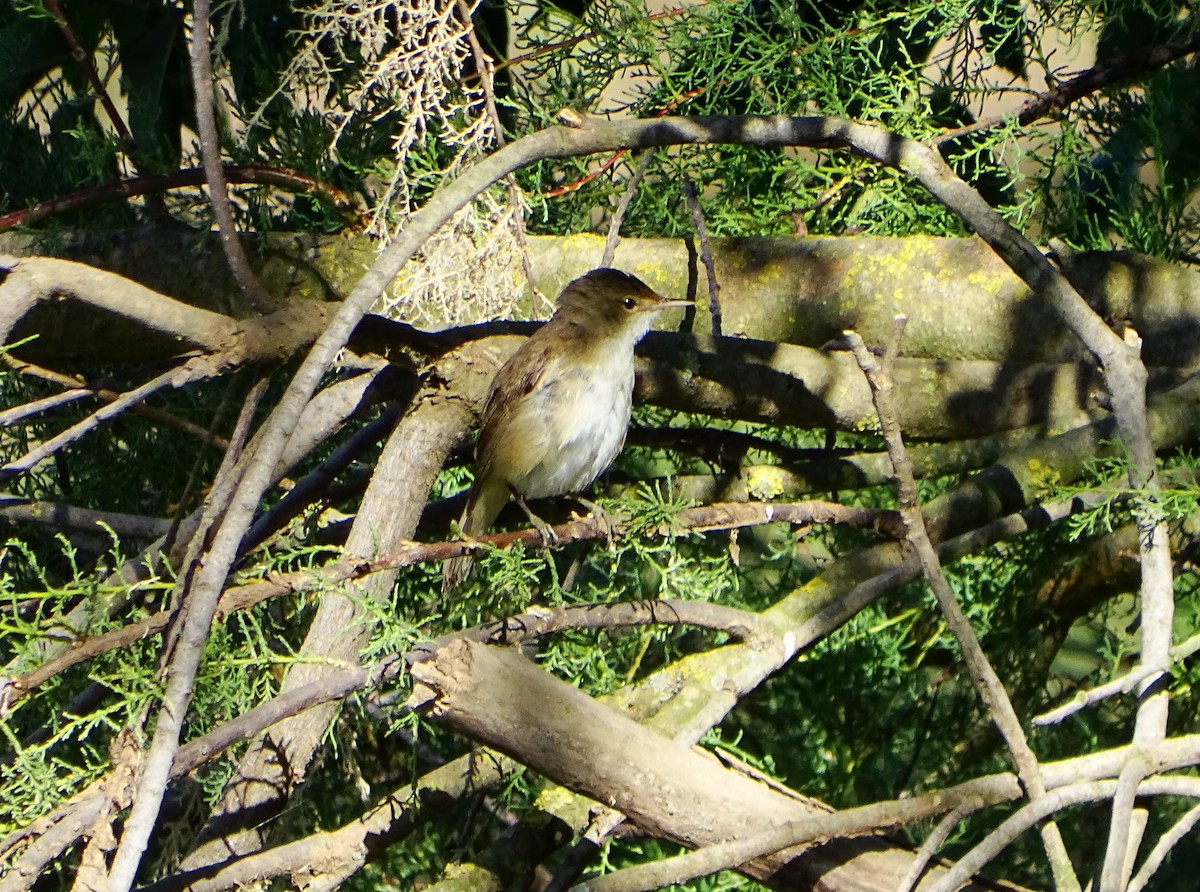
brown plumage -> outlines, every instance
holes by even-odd
[[[601,267],[566,285],[553,317],[518,349],[497,373],[485,401],[476,453],[476,475],[460,525],[466,536],[482,536],[513,494],[528,499],[581,493],[612,461],[622,446],[629,421],[634,374],[633,349],[661,310],[688,302],[666,300],[631,274]],[[468,555],[444,563],[443,590],[452,589],[466,577],[472,562]]]

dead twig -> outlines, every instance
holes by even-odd
[[[1025,735],[1018,716],[1001,681],[988,660],[942,569],[941,563],[930,539],[920,505],[915,477],[904,444],[891,399],[892,383],[890,370],[898,356],[906,318],[900,315],[896,321],[893,336],[881,361],[871,353],[855,331],[844,332],[871,388],[882,430],[898,483],[900,508],[907,530],[908,541],[918,555],[926,581],[933,591],[944,618],[958,645],[969,672],[993,722],[1007,743],[1012,761],[1033,805],[1047,793],[1040,765]],[[1078,890],[1080,887],[1058,828],[1052,821],[1047,821],[1041,831],[1058,890]]]
[[[713,337],[722,336],[722,314],[719,299],[720,286],[717,278],[711,244],[703,212],[695,186],[691,179],[685,177],[683,187],[686,202],[693,219],[700,242],[700,257],[706,271],[708,285],[709,307]]]
[[[656,152],[652,149],[647,149],[641,155],[633,175],[630,179],[622,196],[614,210],[600,263],[600,267],[612,267],[616,249],[619,243],[621,226],[630,204],[647,172]]]
[[[191,67],[199,141],[209,194],[223,249],[231,270],[243,293],[257,312],[267,314],[275,309],[275,302],[265,291],[252,270],[239,239],[220,156],[220,142],[214,114],[214,86],[209,29],[210,21],[210,0],[195,0],[193,7],[191,55]]]

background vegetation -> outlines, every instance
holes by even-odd
[[[961,662],[960,647],[884,512],[899,505],[875,419],[798,422],[785,403],[797,390],[744,393],[720,412],[692,391],[639,409],[627,448],[597,492],[622,522],[609,549],[584,522],[552,553],[525,542],[483,554],[471,589],[443,599],[437,584],[471,461],[460,440],[501,348],[383,323],[383,345],[362,330],[319,381],[330,415],[307,415],[284,458],[262,459],[305,355],[328,321],[305,318],[286,350],[203,345],[196,318],[171,304],[115,339],[121,359],[80,357],[110,315],[61,285],[84,308],[63,331],[31,311],[20,328],[5,316],[0,577],[2,888],[121,884],[121,868],[132,860],[138,885],[229,887],[252,878],[366,889],[448,885],[560,888],[586,873],[651,862],[709,841],[607,823],[554,784],[588,785],[521,766],[521,750],[404,705],[415,685],[401,657],[423,643],[539,608],[677,599],[709,619],[676,624],[659,613],[597,629],[567,613],[561,630],[522,644],[537,665],[597,699],[609,695],[685,749],[691,741],[835,809],[896,801],[1012,769],[1012,756]],[[513,140],[555,124],[564,107],[592,116],[821,115],[865,121],[931,147],[1011,225],[1086,272],[1087,250],[1129,249],[1181,267],[1196,262],[1197,16],[1186,4],[1138,2],[705,2],[658,9],[635,3],[305,3],[270,0],[212,9],[212,93],[235,218],[259,267],[278,233],[402,238],[436,193]],[[1013,431],[989,420],[968,441],[906,426],[933,540],[946,545],[948,577],[1042,762],[1128,745],[1154,696],[1170,699],[1165,735],[1193,754],[1148,773],[1181,785],[1126,803],[1145,825],[1139,856],[1098,888],[1185,888],[1200,862],[1195,787],[1199,597],[1192,565],[1196,508],[1193,349],[1150,376],[1160,477],[1151,484],[1112,424],[1108,395],[1080,383],[1073,431],[1044,413]],[[967,236],[961,212],[914,182],[912,169],[814,140],[808,146],[696,145],[536,159],[485,189],[432,238],[373,306],[383,318],[422,325],[506,316],[535,282],[537,237],[608,231],[616,217],[623,237],[687,239],[702,254],[713,239],[773,236]],[[183,226],[216,240],[197,133],[191,4],[40,1],[0,8],[0,226],[20,229],[37,254],[79,256],[84,231],[119,270],[124,245]],[[232,724],[242,730],[167,786],[144,858],[128,840],[162,728],[202,577],[242,507],[254,522],[232,536],[222,603],[203,640],[178,736],[186,745]],[[758,668],[709,724],[666,714],[733,671],[739,627],[704,604],[768,618],[773,634],[808,634],[776,669]],[[1175,572],[1170,665],[1143,659],[1138,525],[1169,525]],[[1101,801],[1058,813],[1056,825],[1082,883],[1110,863],[1121,806]],[[1017,837],[983,872],[1002,883],[1072,888],[1048,867],[1046,832]],[[940,855],[959,860],[1028,803],[1019,800],[951,816]],[[651,343],[660,364],[674,348],[721,358],[720,382],[736,393],[759,357],[734,346]],[[724,522],[713,505],[769,498],[818,513],[786,523]],[[775,865],[691,880],[692,888],[812,885],[819,867],[791,879]],[[917,850],[941,813],[875,822],[891,851]],[[1105,320],[1132,339],[1164,305],[1134,280],[1127,309]],[[1127,689],[1049,725],[1031,720],[1079,692],[1131,676]],[[265,734],[252,711],[295,694],[297,717]],[[213,281],[222,321],[248,314],[253,298]],[[217,363],[163,355],[146,333],[166,331]],[[167,371],[177,376],[107,419],[96,411]],[[966,358],[949,335],[939,351],[902,359],[942,369]],[[1196,328],[1192,291],[1170,294],[1173,327]],[[872,511],[868,519],[821,515],[811,498]],[[1025,398],[997,363],[996,405]],[[805,360],[855,370],[843,344]],[[857,591],[892,571],[877,597],[849,608]],[[245,482],[257,460],[273,478],[260,494]],[[441,791],[437,765],[468,785]],[[1155,844],[1179,836],[1156,873]],[[706,290],[704,264],[692,260],[693,290]],[[371,825],[353,844],[326,834]],[[274,288],[268,318],[294,295]],[[879,888],[897,888],[902,875],[878,871]],[[646,698],[676,684],[671,707]],[[838,874],[830,888],[872,888]],[[238,786],[255,775],[274,795]],[[952,291],[967,271],[944,267]]]

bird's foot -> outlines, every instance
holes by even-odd
[[[533,512],[528,506],[523,497],[515,495],[516,501],[526,515],[531,524],[541,536],[543,547],[552,548],[559,544],[559,538],[551,526]]]
[[[600,505],[576,495],[575,500],[589,511],[595,517],[596,521],[605,537],[608,547],[611,551],[615,546],[615,529],[610,515]]]

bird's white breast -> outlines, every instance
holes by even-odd
[[[629,423],[633,382],[632,365],[628,362],[587,362],[581,357],[571,357],[557,375],[546,376],[552,381],[529,395],[526,430],[533,434],[526,441],[531,452],[529,470],[519,478],[510,480],[511,485],[525,497],[537,498],[576,493],[587,487],[613,460],[622,446]]]

